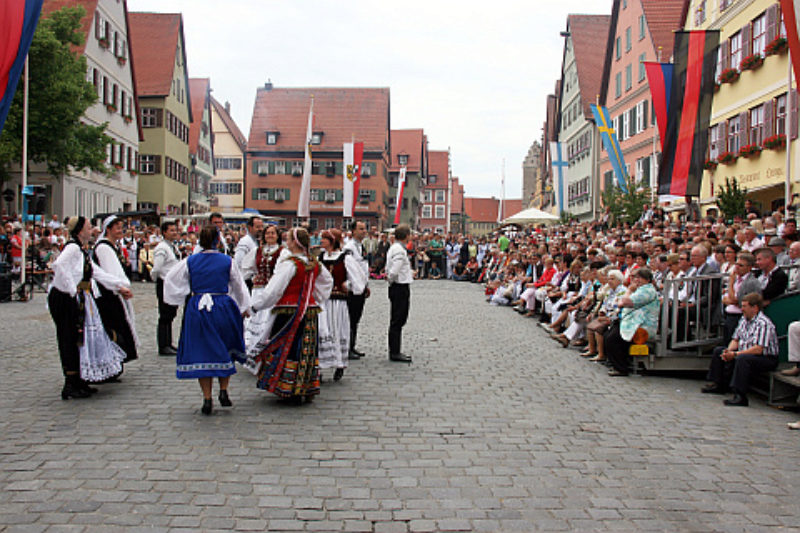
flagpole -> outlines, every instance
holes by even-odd
[[[503,211],[505,196],[505,158],[502,159],[501,180],[501,198],[499,207],[498,212],[498,224],[502,222],[503,218]]]
[[[654,124],[653,131],[653,143],[652,147],[653,151],[653,160],[652,173],[650,178],[651,198],[651,204],[658,203],[658,189],[657,185],[658,175],[657,145],[658,129],[656,122],[655,117],[653,116],[651,120]],[[657,52],[657,60],[660,64],[662,60],[662,47],[659,45]],[[655,114],[654,105],[651,108],[651,116]],[[646,123],[644,127],[648,127]]]
[[[27,209],[24,208],[26,200],[25,192],[27,185],[28,157],[28,124],[29,92],[29,60],[27,54],[26,57],[24,67],[23,94],[23,122],[22,155],[21,182],[23,194],[21,196],[23,204],[23,213],[27,214]],[[23,216],[22,245],[21,278],[21,287],[24,287],[26,280],[26,263],[27,225],[26,216]]]
[[[785,129],[786,137],[786,166],[784,190],[785,201],[784,206],[784,219],[788,218],[788,209],[791,202],[791,126],[793,118],[792,115],[792,107],[791,103],[793,68],[791,58],[791,50],[787,51],[788,67],[787,109],[787,117]]]
[[[448,235],[451,231],[451,218],[452,186],[452,174],[450,160],[450,147],[448,147],[448,185],[446,209],[446,232]]]

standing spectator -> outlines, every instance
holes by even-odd
[[[389,334],[389,357],[391,361],[406,362],[411,362],[413,358],[401,352],[402,330],[407,320],[410,301],[410,287],[413,277],[405,247],[410,235],[410,227],[405,224],[401,224],[395,228],[394,237],[395,241],[387,254],[386,276],[389,283],[389,297],[391,304]]]
[[[22,238],[22,227],[14,227],[12,235],[10,239],[10,254],[12,261],[14,272],[20,272],[21,266],[23,249]]]
[[[434,233],[428,243],[428,254],[431,263],[436,262],[440,270],[446,268],[443,261],[444,257],[444,244],[441,237],[435,233]]]
[[[177,354],[177,348],[173,345],[172,336],[172,323],[177,313],[177,306],[168,304],[164,299],[164,281],[170,272],[180,261],[180,254],[176,246],[178,234],[177,224],[173,222],[163,222],[162,227],[162,233],[165,239],[157,245],[153,253],[153,267],[151,273],[156,282],[156,291],[158,307],[157,344],[160,356],[173,356]]]
[[[356,349],[358,326],[362,316],[366,298],[370,297],[370,291],[368,286],[369,274],[369,266],[364,256],[363,241],[367,233],[366,224],[362,221],[358,221],[353,224],[352,237],[343,248],[343,252],[349,253],[356,262],[363,273],[364,283],[354,283],[348,285],[347,306],[350,321],[349,354],[349,359],[359,359],[365,356],[364,352]]]

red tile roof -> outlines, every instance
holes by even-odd
[[[452,185],[451,208],[451,214],[461,214],[464,196],[464,186],[459,183],[459,178],[454,176]]]
[[[238,145],[243,152],[246,151],[247,139],[241,131],[238,126],[228,112],[225,107],[212,96],[211,99],[211,103],[227,129],[231,134]]]
[[[682,29],[687,8],[690,0],[641,0],[642,8],[651,37],[657,54],[658,48],[662,47],[662,62],[669,62],[673,53],[674,43],[674,37],[673,30]]]
[[[606,57],[606,45],[609,35],[610,15],[591,15],[569,14],[568,19],[568,29],[570,33],[577,67],[580,95],[584,116],[591,117],[590,104],[595,103],[601,91],[604,64]]]
[[[189,93],[191,96],[191,110],[192,120],[190,124],[189,135],[189,153],[196,154],[203,118],[204,109],[209,105],[208,99],[210,95],[210,78],[191,78],[189,81]],[[211,127],[211,117],[209,113],[209,130]]]
[[[464,203],[466,215],[474,222],[497,222],[500,200],[496,198],[476,198],[464,197]],[[522,199],[508,199],[503,201],[503,219],[522,211]]]
[[[431,151],[428,152],[428,160],[429,164],[428,171],[429,176],[433,175],[437,176],[436,182],[432,184],[427,185],[426,188],[433,189],[446,189],[448,185],[449,163],[449,151]]]
[[[85,45],[88,40],[95,13],[97,6],[98,0],[45,0],[42,6],[41,17],[44,18],[48,16],[52,13],[66,7],[73,7],[82,6],[86,12],[81,21],[81,29],[84,39],[81,45],[73,47],[73,50],[80,54],[84,54]]]
[[[175,59],[179,38],[182,34],[182,14],[148,13],[141,13],[131,12],[129,16],[129,27],[131,46],[131,55],[136,65],[137,92],[139,97],[158,96],[165,96],[169,94],[173,78]],[[185,50],[183,63],[185,67]]]
[[[389,88],[258,88],[248,141],[248,151],[270,150],[287,151],[304,151],[309,111],[312,94],[314,98],[314,115],[313,130],[323,132],[321,145],[312,147],[316,150],[329,151],[342,151],[342,144],[354,140],[364,142],[364,152],[384,152],[388,149],[389,127]],[[266,145],[266,134],[269,130],[279,132],[276,145]]]
[[[421,129],[407,129],[403,130],[391,130],[391,138],[392,160],[390,166],[390,171],[399,171],[401,167],[398,161],[398,155],[408,155],[408,162],[406,166],[408,172],[419,172],[421,169],[421,161],[424,145],[424,131]]]

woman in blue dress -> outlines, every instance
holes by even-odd
[[[217,251],[219,232],[215,226],[207,226],[201,231],[199,243],[203,251],[183,260],[171,270],[164,283],[164,300],[171,305],[179,305],[185,302],[184,317],[177,354],[177,379],[198,379],[204,397],[202,413],[209,416],[212,411],[212,384],[214,376],[218,378],[220,388],[219,397],[220,405],[227,407],[232,405],[227,390],[230,376],[236,372],[232,356],[244,353],[243,317],[250,305],[249,294],[240,272],[230,257]]]

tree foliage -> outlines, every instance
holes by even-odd
[[[111,139],[104,133],[107,123],[97,126],[82,123],[81,119],[88,107],[96,102],[97,96],[94,85],[86,80],[86,59],[73,51],[72,47],[82,44],[81,20],[86,13],[82,7],[60,9],[39,22],[29,52],[29,104],[28,149],[29,161],[46,164],[49,173],[58,178],[72,168],[80,170],[88,168],[106,173],[106,148]],[[0,183],[7,178],[12,165],[22,162],[23,83],[21,79],[0,138]]]
[[[616,183],[609,189],[605,190],[602,195],[603,205],[609,208],[612,219],[614,224],[623,223],[635,223],[643,214],[645,205],[651,203],[651,192],[649,188],[643,185],[637,188],[635,183],[632,179],[628,178],[627,183],[628,192],[624,192]]]
[[[739,187],[738,180],[735,178],[726,178],[725,185],[718,190],[716,194],[716,203],[725,219],[732,220],[735,215],[744,215],[745,211],[745,201],[748,189]]]

